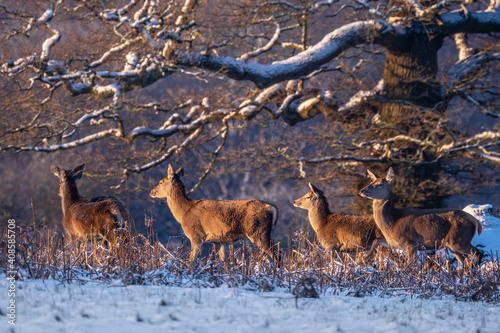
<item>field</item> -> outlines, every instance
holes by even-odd
[[[62,284],[54,279],[19,282],[19,304],[17,326],[11,327],[5,324],[6,319],[2,315],[1,332],[8,332],[12,327],[15,332],[182,332],[394,332],[500,332],[500,306],[483,302],[470,302],[456,301],[454,297],[442,296],[429,299],[415,298],[406,295],[396,296],[382,296],[352,297],[346,292],[335,293],[328,291],[316,298],[296,298],[285,288],[278,288],[270,292],[259,291],[250,287],[231,288],[226,285],[218,288],[190,287],[157,285],[124,285],[120,280],[110,283]],[[0,287],[6,289],[3,278]]]
[[[0,290],[4,290],[3,295],[12,287],[16,296],[1,297],[0,332],[138,332],[202,331],[207,332],[295,332],[500,332],[500,292],[499,287],[500,267],[498,258],[493,252],[498,244],[496,221],[484,208],[476,207],[485,228],[481,240],[490,254],[479,268],[462,267],[450,260],[444,250],[434,255],[423,252],[415,262],[410,262],[399,252],[386,249],[372,260],[362,260],[362,255],[341,257],[328,253],[301,233],[295,233],[291,247],[281,250],[280,266],[275,265],[266,258],[258,259],[258,250],[248,243],[230,248],[230,270],[226,271],[210,246],[206,246],[201,261],[191,270],[187,264],[189,249],[188,244],[160,243],[152,231],[145,235],[128,235],[128,240],[110,249],[96,242],[86,248],[83,244],[75,253],[64,246],[63,235],[45,230],[21,230],[17,236],[16,279],[13,287],[9,280],[7,242],[2,243]],[[15,299],[15,327],[9,323],[10,310],[6,307]]]

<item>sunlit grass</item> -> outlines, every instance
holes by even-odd
[[[498,258],[490,258],[477,268],[463,267],[451,261],[442,253],[431,257],[423,253],[412,263],[401,253],[384,248],[370,260],[361,260],[362,253],[347,255],[332,254],[308,239],[304,233],[297,232],[293,237],[291,246],[279,250],[279,263],[271,262],[268,257],[259,258],[260,250],[249,242],[229,247],[229,272],[225,269],[211,245],[206,245],[204,253],[192,269],[188,266],[189,242],[184,238],[173,238],[164,244],[157,239],[152,229],[145,234],[132,235],[129,231],[124,231],[117,245],[111,248],[96,239],[71,249],[66,245],[63,232],[52,232],[47,229],[35,230],[35,225],[30,229],[20,230],[17,239],[17,266],[19,279],[55,279],[65,283],[85,283],[92,281],[107,283],[168,285],[190,287],[241,287],[264,291],[282,288],[299,297],[320,297],[325,293],[342,294],[360,297],[371,295],[384,297],[404,295],[414,297],[433,298],[450,295],[458,300],[500,302],[499,280],[500,267]],[[6,242],[1,244],[0,269],[7,271]]]

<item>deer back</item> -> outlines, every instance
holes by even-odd
[[[378,177],[368,170],[368,173],[372,179],[371,183],[360,191],[361,196],[369,198],[373,200],[373,211],[376,224],[380,228],[389,244],[394,247],[403,248],[410,246],[416,246],[423,245],[428,248],[441,247],[443,243],[450,242],[460,242],[456,235],[461,233],[463,239],[467,239],[469,243],[476,231],[480,231],[481,228],[479,222],[469,214],[460,210],[434,209],[394,208],[393,203],[392,182],[394,175],[391,167],[386,176],[382,178]]]
[[[191,207],[185,214],[180,222],[185,233],[193,236],[206,237],[206,241],[217,242],[235,242],[243,239],[246,234],[252,234],[264,229],[271,228],[277,219],[277,208],[273,205],[257,200],[238,200],[224,201],[204,199],[194,201]]]
[[[169,164],[167,176],[151,191],[150,196],[158,198],[166,198],[170,209],[175,218],[181,225],[187,237],[198,242],[206,241],[215,242],[236,242],[245,236],[268,233],[276,222],[278,218],[278,209],[274,205],[258,200],[214,200],[208,199],[192,200],[187,197],[184,186],[180,178],[184,173],[182,168],[175,172]]]
[[[360,247],[365,248],[370,246],[376,238],[382,238],[381,232],[376,227],[373,216],[367,215],[359,215],[340,213],[332,213],[329,209],[327,200],[322,191],[317,188],[313,185],[309,183],[310,191],[300,198],[294,201],[294,206],[308,210],[309,220],[317,235],[318,239],[322,245],[327,248],[331,248],[349,250],[358,250]]]
[[[124,222],[131,221],[131,217],[128,211],[122,203],[116,198],[112,196],[101,196],[93,198],[86,198],[80,196],[77,189],[76,182],[81,178],[85,164],[82,164],[71,170],[65,170],[56,166],[51,167],[52,172],[60,179],[59,187],[60,186],[59,192],[62,201],[63,215],[63,226],[65,230],[73,236],[83,238],[89,235],[94,235],[98,233],[104,236],[109,235],[112,230],[124,226]]]
[[[343,246],[343,250],[350,251],[360,250],[360,248],[369,248],[376,238],[383,238],[383,237],[380,231],[376,226],[373,216],[369,215],[359,215],[337,212],[329,215],[327,222],[324,227],[318,231],[318,238],[328,239],[332,234],[338,241],[338,246]]]

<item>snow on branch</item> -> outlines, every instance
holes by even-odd
[[[40,57],[41,61],[47,61],[50,57],[50,53],[55,44],[59,41],[61,37],[61,32],[53,28],[49,22],[47,22],[46,25],[48,29],[52,34],[53,36],[47,39],[42,45],[42,52]]]
[[[483,113],[489,116],[496,118],[500,118],[500,113],[496,113],[487,109],[478,101],[474,98],[466,91],[462,89],[458,89],[457,91],[459,95],[463,96],[462,97],[470,102],[478,108]]]
[[[326,35],[320,42],[306,50],[290,58],[267,65],[237,59],[230,57],[222,57],[205,54],[188,54],[178,59],[177,65],[185,67],[196,67],[214,71],[221,71],[230,77],[236,80],[249,80],[253,82],[260,88],[266,88],[276,83],[292,79],[295,79],[312,72],[324,64],[330,61],[346,50],[357,45],[371,42],[382,34],[391,30],[392,26],[386,22],[382,21],[371,21],[356,22],[346,25]]]
[[[286,148],[280,150],[282,156],[290,161],[299,163],[299,177],[302,178],[306,177],[306,173],[304,169],[305,165],[310,164],[312,165],[317,164],[321,164],[331,162],[344,162],[367,163],[384,163],[388,160],[384,157],[379,158],[373,157],[364,157],[352,155],[339,155],[331,156],[315,159],[308,159],[304,157],[294,158],[289,155]]]
[[[449,144],[443,145],[437,149],[437,152],[442,154],[462,150],[467,150],[473,148],[477,148],[487,144],[483,142],[485,141],[489,143],[493,142],[498,145],[500,142],[497,140],[500,140],[500,132],[486,131],[485,132],[479,133],[470,138],[460,141],[454,142]]]
[[[117,138],[129,143],[139,138],[147,137],[153,139],[157,139],[169,137],[180,132],[191,135],[193,133],[201,131],[206,124],[220,122],[226,124],[229,119],[240,119],[247,120],[254,115],[244,112],[240,113],[244,108],[237,110],[213,110],[210,112],[203,112],[195,119],[186,118],[187,123],[175,121],[180,118],[176,113],[162,126],[158,128],[150,128],[143,126],[137,127],[131,130],[127,133],[124,133],[120,120],[117,116],[112,118],[118,123],[119,127],[105,130],[92,134],[87,135],[79,139],[60,144],[41,146],[36,145],[30,146],[11,146],[1,147],[0,150],[27,151],[46,152],[50,152],[78,147],[100,140],[113,137]],[[82,117],[71,126],[76,128],[85,121],[102,116],[109,109],[102,109]],[[72,132],[62,137],[66,138],[72,136]],[[180,146],[176,149],[183,149],[184,146]]]
[[[474,54],[474,49],[470,47],[469,46],[467,40],[467,35],[464,33],[458,33],[453,36],[456,45],[458,50],[459,50],[459,61],[462,61],[470,57]]]
[[[275,22],[276,28],[276,30],[274,34],[267,44],[264,46],[251,52],[244,54],[237,59],[239,60],[247,60],[251,57],[255,57],[271,49],[277,41],[279,37],[281,32],[281,28],[277,22]]]
[[[470,12],[464,16],[463,10],[457,10],[444,14],[440,15],[440,20],[442,24],[439,27],[440,34],[444,37],[453,35],[459,33],[483,33],[500,32],[500,13],[496,11],[486,11]]]
[[[487,153],[481,152],[476,154],[480,156],[480,157],[491,162],[495,163],[500,164],[500,157],[492,155],[491,153]]]
[[[387,16],[381,12],[376,8],[369,4],[368,3],[366,0],[353,0],[358,3],[363,7],[368,9],[370,13],[384,19],[387,19]]]
[[[65,139],[71,136],[75,133],[77,128],[78,128],[84,123],[88,120],[92,121],[104,115],[105,113],[110,112],[111,108],[110,107],[106,107],[106,108],[95,110],[79,118],[76,122],[70,124],[73,128],[73,130],[69,133],[66,134],[62,137]]]
[[[373,90],[369,90],[367,91],[363,90],[358,92],[350,98],[348,102],[341,106],[338,110],[340,112],[349,112],[356,109],[360,108],[360,106],[370,101],[376,99],[374,98],[383,92],[384,83],[382,78],[376,85]]]
[[[497,11],[500,6],[500,0],[490,0],[490,3],[487,9],[487,11],[493,11],[491,12]]]
[[[121,187],[126,181],[130,173],[139,173],[152,168],[166,161],[172,154],[176,153],[180,154],[186,149],[189,144],[201,135],[203,131],[203,127],[199,127],[184,140],[181,144],[170,146],[165,153],[151,161],[150,161],[139,166],[132,167],[128,167],[123,170],[123,177],[121,181],[114,189]],[[187,193],[188,194],[192,193],[200,186],[202,182],[211,171],[220,152],[225,145],[229,127],[227,122],[236,115],[236,112],[229,112],[222,120],[223,127],[216,133],[214,137],[221,137],[221,142],[211,155],[211,159],[208,166],[204,172],[199,178],[197,182]]]
[[[42,152],[52,152],[61,150],[65,150],[85,145],[102,139],[107,138],[114,136],[119,137],[122,133],[120,129],[112,128],[107,130],[101,131],[97,133],[89,135],[77,140],[72,141],[62,144],[52,145],[43,147],[37,146],[23,146],[19,147],[13,146],[2,147],[1,150],[27,151]]]
[[[393,137],[385,140],[374,140],[365,142],[358,144],[358,147],[363,148],[369,146],[378,146],[378,147],[395,143],[396,142],[401,141],[413,144],[421,147],[425,147],[436,146],[433,142],[425,140],[421,140],[407,135],[397,135]]]
[[[101,65],[112,55],[125,49],[131,45],[142,40],[138,36],[137,38],[129,40],[124,41],[124,42],[114,46],[107,51],[97,60],[96,60],[89,64],[90,69],[91,68],[95,68]]]

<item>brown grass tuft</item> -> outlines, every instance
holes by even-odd
[[[383,297],[406,295],[411,297],[434,298],[450,295],[458,300],[500,303],[500,267],[498,257],[485,262],[478,268],[459,267],[441,255],[431,256],[423,254],[414,262],[409,262],[406,257],[395,251],[385,249],[383,259],[363,264],[347,255],[341,256],[326,252],[318,243],[309,241],[304,233],[295,233],[291,247],[280,250],[280,262],[277,266],[265,257],[259,261],[260,249],[248,243],[229,247],[230,272],[226,272],[223,264],[217,257],[216,251],[209,246],[193,269],[189,269],[189,242],[184,238],[172,238],[165,244],[160,243],[150,231],[145,237],[141,234],[133,236],[128,230],[114,248],[108,248],[97,239],[88,244],[81,244],[75,253],[67,248],[63,232],[51,232],[46,229],[37,230],[32,229],[18,230],[16,264],[19,279],[55,279],[65,283],[84,283],[95,281],[110,283],[168,285],[191,287],[243,287],[266,292],[279,287],[299,297],[313,297],[328,293],[349,295],[360,297],[371,295]],[[0,244],[0,271],[7,272],[7,243],[3,240]],[[7,239],[3,230],[0,239]]]

